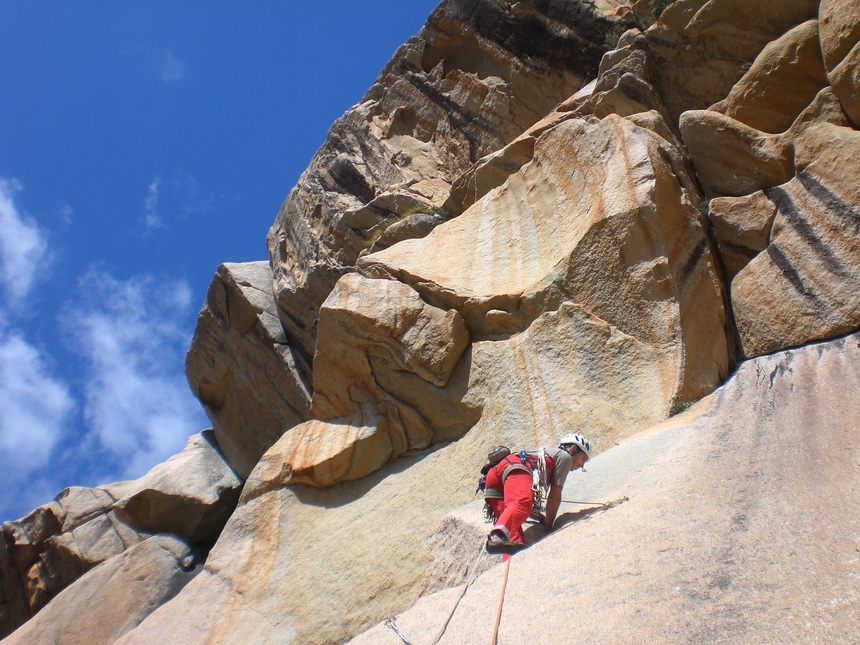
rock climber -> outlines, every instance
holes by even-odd
[[[560,438],[559,447],[506,455],[486,472],[486,503],[495,523],[487,539],[486,550],[490,553],[512,554],[524,547],[523,525],[530,515],[535,505],[535,493],[547,488],[545,513],[540,518],[548,533],[552,530],[562,500],[562,489],[569,473],[582,467],[590,457],[591,447],[587,439],[578,433],[569,433]],[[503,451],[508,452],[506,448],[498,447]],[[489,458],[493,461],[493,451]]]

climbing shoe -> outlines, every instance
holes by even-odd
[[[505,538],[504,535],[497,531],[492,531],[487,539],[486,546],[486,551],[491,554],[504,554],[511,555],[524,548],[525,544],[510,541]]]

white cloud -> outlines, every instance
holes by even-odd
[[[144,225],[147,232],[165,227],[160,218],[158,210],[159,192],[161,181],[160,177],[156,176],[149,184],[144,206]]]
[[[143,209],[144,232],[149,233],[159,229],[168,229],[168,222],[179,220],[210,211],[216,202],[236,198],[223,193],[201,190],[196,179],[192,174],[177,170],[166,174],[160,173],[153,178],[148,187]]]
[[[46,233],[32,220],[19,212],[14,202],[14,195],[21,190],[20,184],[14,179],[0,178],[0,277],[9,303],[16,307],[21,303],[37,280],[44,275],[49,259]]]
[[[57,210],[57,214],[59,221],[63,224],[67,226],[71,224],[73,220],[74,210],[70,205],[66,203],[62,203]]]
[[[172,50],[168,49],[164,49],[160,51],[160,75],[162,80],[168,84],[173,84],[182,79],[185,75],[185,64],[175,56]]]
[[[47,361],[41,352],[24,340],[22,336],[4,331],[0,340],[0,463],[4,478],[4,486],[21,482],[43,469],[71,421],[75,406],[66,384],[50,375]]]
[[[188,437],[208,425],[205,416],[188,388],[184,375],[184,355],[189,339],[186,327],[191,311],[191,299],[189,286],[181,281],[159,281],[150,276],[138,276],[125,281],[117,281],[109,275],[91,272],[81,280],[81,288],[86,297],[83,303],[69,304],[65,311],[66,326],[77,350],[88,365],[84,388],[84,419],[88,429],[88,440],[117,464],[123,464],[119,471],[103,475],[126,478],[139,476],[149,468],[182,449]]]

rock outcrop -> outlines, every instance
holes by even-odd
[[[418,235],[426,234],[433,222],[423,226],[418,222],[441,212],[455,179],[480,158],[504,146],[574,92],[601,59],[604,36],[613,22],[597,13],[592,3],[559,1],[514,3],[491,0],[449,0],[438,5],[419,34],[401,47],[360,102],[334,123],[324,144],[285,201],[267,238],[280,316],[289,337],[296,340],[309,366],[315,348],[317,311],[341,275],[351,269],[359,256],[379,239],[391,225],[403,222]]]
[[[860,275],[860,187],[860,132],[824,124],[806,132],[796,158],[802,168],[794,178],[782,185],[767,188],[762,192],[764,211],[772,214],[767,246],[736,274],[731,284],[733,308],[744,355],[754,356],[819,339],[834,337],[857,328],[860,323],[860,292],[857,288]]]
[[[242,483],[217,450],[211,430],[190,438],[185,449],[139,479],[92,488],[72,487],[65,490],[52,502],[37,509],[24,518],[0,525],[0,579],[3,602],[0,617],[0,635],[7,635],[41,609],[52,599],[94,567],[126,552],[157,534],[170,534],[187,545],[179,559],[188,558],[191,547],[206,549],[214,543],[236,503]],[[62,629],[61,623],[52,623],[53,627],[39,627],[39,634]],[[132,563],[127,566],[146,568],[146,563]]]
[[[343,642],[394,613],[406,634],[436,634],[468,572],[484,531],[472,490],[488,445],[549,446],[566,432],[583,431],[596,447],[588,475],[570,478],[566,499],[630,499],[616,507],[563,514],[564,531],[546,536],[535,526],[526,533],[533,547],[514,558],[504,620],[534,626],[533,642],[550,642],[565,625],[533,620],[536,605],[557,616],[583,615],[576,636],[586,641],[792,641],[857,640],[857,402],[860,368],[860,138],[860,12],[847,0],[678,0],[674,2],[445,0],[419,33],[399,49],[362,100],[333,125],[328,138],[284,203],[267,237],[270,263],[225,264],[216,271],[187,359],[188,381],[212,420],[215,439],[226,457],[219,475],[194,481],[202,465],[187,463],[188,487],[209,492],[191,504],[178,485],[129,483],[68,491],[50,505],[2,528],[3,625],[16,626],[50,601],[20,633],[48,640],[51,625],[83,610],[72,597],[107,578],[146,570],[135,553],[151,553],[155,585],[134,599],[121,594],[102,622],[105,643]],[[484,640],[502,572],[486,559],[441,642]],[[354,642],[397,642],[393,630],[381,624]],[[528,583],[557,571],[544,587]]]
[[[272,272],[266,261],[240,264],[224,264],[219,267],[211,283],[205,304],[199,315],[194,336],[186,358],[186,373],[192,390],[202,404],[212,422],[219,447],[231,465],[243,478],[247,476],[264,452],[289,428],[306,420],[311,397],[310,374],[303,369],[280,324],[272,290]]]
[[[2,642],[8,645],[31,645],[35,643],[53,643],[57,645],[77,645],[81,643],[111,643],[138,624],[157,607],[172,598],[195,574],[194,565],[196,558],[186,543],[172,536],[153,536],[98,565],[53,599],[43,611]]]

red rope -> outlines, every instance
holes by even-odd
[[[497,645],[498,641],[498,634],[502,613],[505,592],[511,560],[509,558],[506,565],[498,609],[491,645]]]

